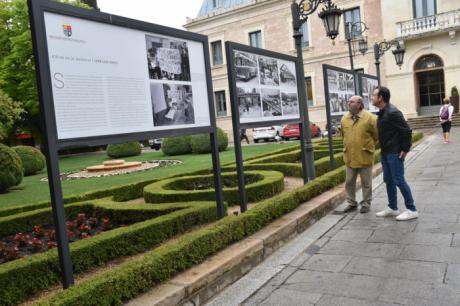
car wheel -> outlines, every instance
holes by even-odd
[[[254,139],[254,143],[258,143],[259,141],[259,139]]]

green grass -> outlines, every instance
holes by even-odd
[[[146,171],[128,174],[96,178],[72,180],[68,180],[62,181],[62,187],[64,196],[68,196],[126,184],[178,174],[212,167],[212,161],[211,154],[192,154],[168,157],[159,152],[147,152],[135,157],[123,158],[127,161],[141,161],[157,159],[174,159],[182,161],[183,164]],[[35,175],[24,178],[21,184],[4,194],[0,194],[0,207],[3,208],[29,204],[49,200],[49,187],[48,182],[39,180],[46,177],[46,170]],[[75,171],[83,169],[88,166],[99,164],[105,160],[109,159],[105,153],[96,153],[74,156],[68,156],[60,158],[60,173]],[[253,145],[243,146],[243,158],[247,158],[271,151],[291,146],[299,145],[297,141],[282,143],[272,143],[261,145]],[[233,147],[220,154],[221,165],[235,160]]]

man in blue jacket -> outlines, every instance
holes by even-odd
[[[388,200],[388,207],[384,210],[376,214],[377,217],[396,216],[396,220],[403,221],[418,218],[418,213],[414,204],[414,200],[412,196],[411,190],[404,177],[404,160],[411,147],[412,131],[400,110],[390,103],[390,90],[383,86],[379,86],[373,91],[372,98],[373,105],[379,108],[377,123],[381,153],[381,161],[383,170],[384,180],[386,184]],[[400,213],[397,207],[397,186],[404,198],[406,209],[403,213]]]

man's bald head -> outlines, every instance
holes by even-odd
[[[361,96],[357,95],[356,95],[349,98],[348,103],[349,109],[351,113],[356,114],[364,108],[363,98]]]

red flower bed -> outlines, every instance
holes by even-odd
[[[35,224],[32,231],[27,233],[19,233],[0,239],[0,264],[9,261],[40,252],[44,252],[57,246],[56,237],[56,232],[52,226],[43,227]],[[104,218],[87,217],[84,213],[80,213],[75,220],[67,221],[67,234],[70,242],[72,242],[90,237],[115,227],[124,226],[122,225],[116,226],[110,222],[109,218],[102,217]]]

